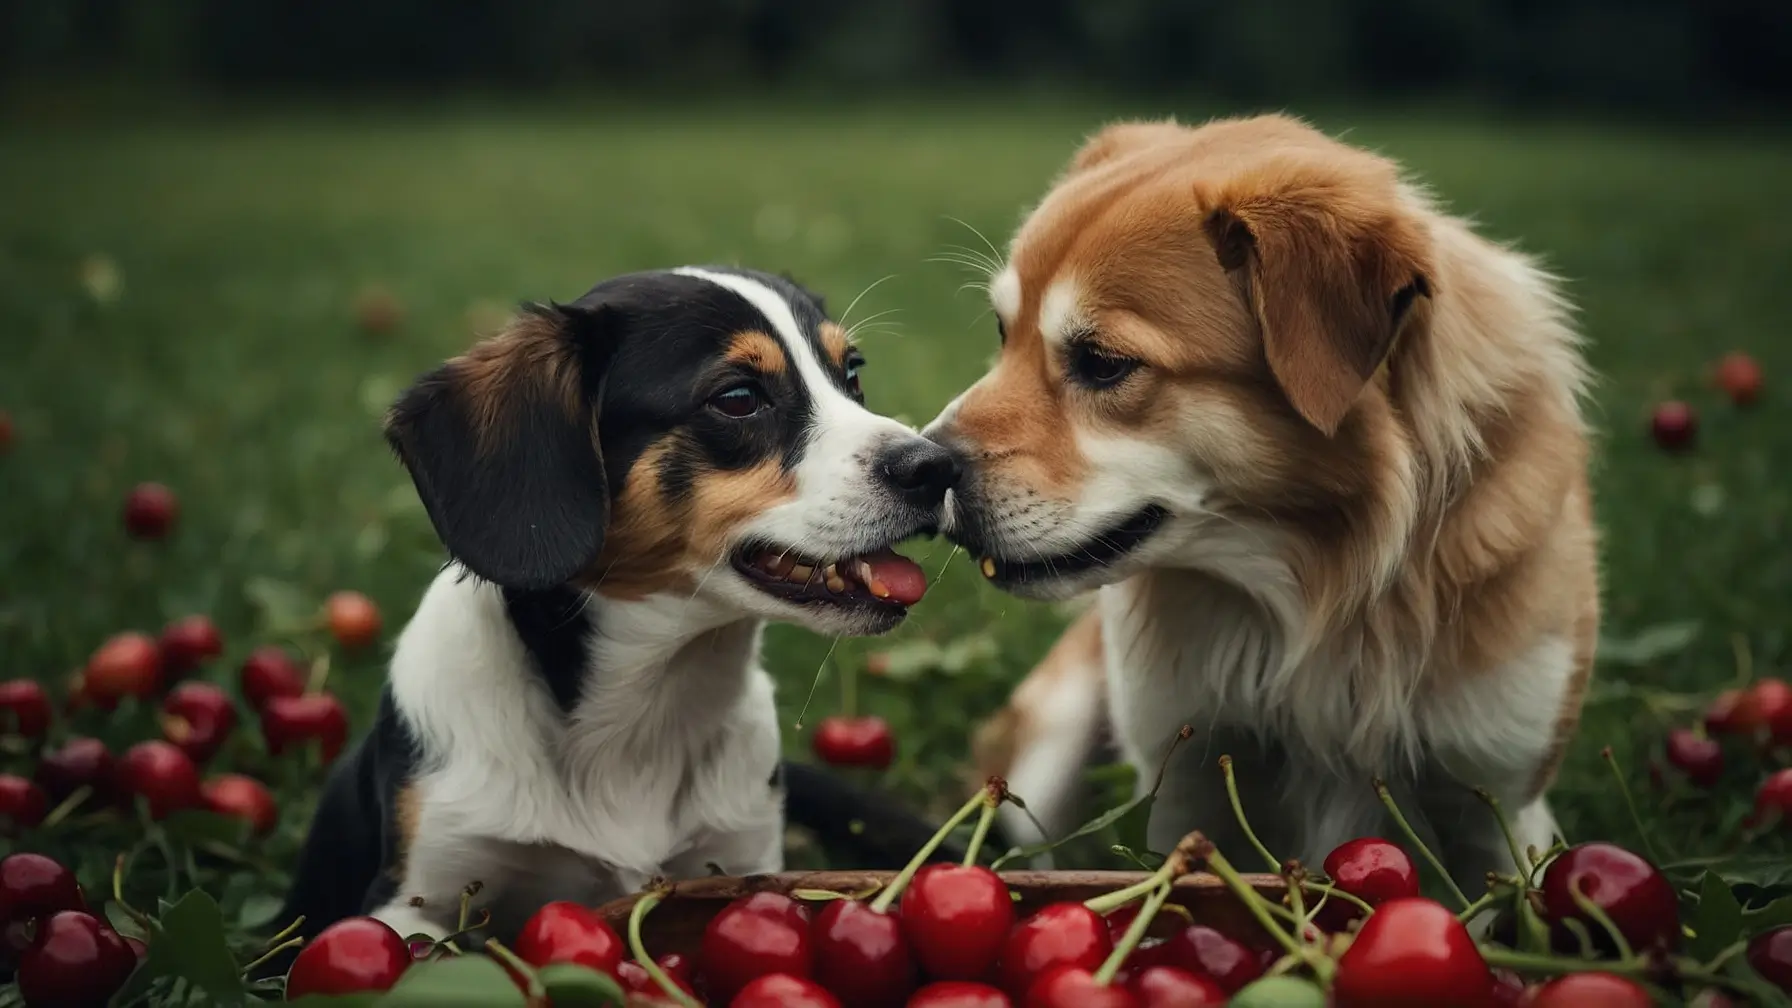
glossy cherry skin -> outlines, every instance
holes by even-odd
[[[915,993],[906,1003],[905,1008],[1013,1008],[1013,1003],[1006,994],[996,988],[980,983],[961,981],[941,981],[927,985]]]
[[[669,953],[654,958],[655,963],[673,984],[690,996],[697,997],[697,991],[691,967],[685,957],[677,953]],[[665,994],[640,962],[624,961],[617,968],[616,976],[625,992],[658,995]]]
[[[249,823],[254,834],[261,835],[270,832],[277,823],[278,813],[275,801],[269,789],[259,781],[241,774],[224,774],[206,780],[201,786],[201,800],[206,809],[217,814],[235,817]]]
[[[1112,950],[1112,943],[1103,918],[1080,903],[1054,903],[1041,908],[1014,926],[1006,937],[998,963],[1001,984],[1011,997],[1027,999],[1034,983],[1047,971],[1059,966],[1074,966],[1092,972],[1100,967]]]
[[[13,774],[0,774],[0,835],[15,835],[20,831],[34,827],[41,823],[48,810],[48,800],[42,789],[35,783]]]
[[[1658,446],[1669,451],[1683,450],[1691,446],[1696,437],[1698,425],[1696,412],[1687,403],[1676,401],[1660,403],[1654,410],[1651,417],[1651,433]]]
[[[202,803],[198,771],[191,759],[177,747],[160,739],[137,743],[127,751],[119,762],[118,777],[125,793],[146,799],[151,818],[159,820],[178,810],[199,807]]]
[[[831,900],[817,913],[811,933],[814,978],[847,1003],[875,1008],[901,1004],[904,997],[914,989],[916,982],[915,962],[898,913],[881,913],[856,900]]]
[[[806,978],[812,970],[808,911],[788,897],[772,893],[759,893],[735,900],[714,917],[706,927],[698,958],[711,995],[725,1004],[755,978],[777,973]]]
[[[47,731],[51,717],[51,706],[48,697],[41,684],[32,679],[15,679],[0,684],[0,732],[7,732],[30,738],[40,737]]]
[[[1583,972],[1564,975],[1548,982],[1531,993],[1525,1008],[1652,1008],[1655,1002],[1646,990],[1631,980],[1608,973],[1596,972]]]
[[[555,901],[544,905],[527,921],[515,940],[513,950],[518,957],[532,966],[540,967],[555,963],[575,963],[615,977],[626,951],[624,942],[604,918],[584,906],[568,901]]]
[[[1744,691],[1739,689],[1728,689],[1719,693],[1710,704],[1703,717],[1703,723],[1707,732],[1713,735],[1742,733],[1747,730],[1747,726],[1741,722]]]
[[[67,910],[86,911],[87,907],[82,891],[72,872],[60,863],[44,855],[26,852],[11,854],[0,860],[0,924],[13,921],[28,920]]]
[[[173,674],[180,675],[191,671],[222,654],[223,643],[220,631],[208,616],[197,614],[180,618],[168,624],[162,631],[159,644],[166,667]]]
[[[1722,775],[1723,765],[1722,747],[1718,742],[1688,729],[1674,729],[1668,733],[1665,751],[1668,762],[1685,775],[1690,782],[1699,787],[1707,788],[1716,784]]]
[[[1142,1008],[1217,1008],[1226,1004],[1230,995],[1214,980],[1176,967],[1159,965],[1146,968],[1140,972],[1129,982],[1128,987],[1137,998]]]
[[[1746,948],[1746,957],[1749,964],[1758,974],[1787,993],[1792,994],[1792,925],[1785,925],[1760,934],[1751,939]]]
[[[265,740],[270,754],[280,755],[314,739],[318,741],[323,761],[327,763],[334,760],[346,742],[348,731],[347,715],[339,700],[330,694],[315,693],[292,697],[273,697],[262,710],[261,721]]]
[[[127,496],[123,516],[124,524],[129,534],[137,539],[154,540],[164,538],[172,528],[178,516],[178,500],[170,489],[160,483],[142,483],[133,488]]]
[[[196,763],[207,762],[221,749],[236,725],[236,711],[228,696],[217,686],[202,682],[188,682],[176,686],[164,701],[162,723],[165,738],[184,752]]]
[[[75,1008],[105,1004],[112,994],[125,983],[136,966],[137,958],[129,945],[111,928],[85,912],[65,909],[41,921],[31,945],[19,956],[18,987],[28,1008]]]
[[[377,640],[382,626],[382,617],[377,605],[365,595],[354,591],[339,591],[330,595],[325,604],[326,619],[333,635],[341,646],[350,650],[362,648]]]
[[[1110,985],[1096,985],[1093,976],[1093,971],[1079,966],[1060,965],[1042,974],[1030,986],[1024,1001],[1025,1008],[1139,1008],[1141,1002],[1133,993],[1124,987]]]
[[[411,952],[402,937],[385,924],[369,916],[349,917],[330,925],[300,949],[287,975],[286,999],[293,1000],[311,994],[340,994],[391,989],[412,961]]]
[[[886,769],[895,757],[895,740],[887,724],[881,717],[869,716],[853,718],[834,716],[823,719],[812,738],[813,751],[820,760],[834,766]]]
[[[1013,902],[1005,883],[989,868],[942,863],[921,867],[900,899],[902,925],[915,957],[928,977],[943,980],[975,980],[990,976],[1014,920]]]
[[[1448,908],[1425,898],[1400,898],[1385,902],[1366,919],[1347,951],[1339,958],[1333,991],[1336,1008],[1383,1008],[1452,1006],[1456,1008],[1481,1008],[1492,1005],[1492,974],[1465,927]]]
[[[125,696],[149,697],[161,687],[163,670],[160,649],[155,640],[142,633],[128,632],[112,636],[94,652],[83,673],[83,683],[86,694],[99,706],[109,709]]]
[[[1746,407],[1751,405],[1758,399],[1763,383],[1763,375],[1759,364],[1748,354],[1737,351],[1728,353],[1718,361],[1713,371],[1713,381],[1737,406]]]
[[[1744,695],[1742,719],[1752,728],[1764,732],[1778,744],[1792,744],[1792,685],[1778,678],[1766,678],[1757,681]]]
[[[113,756],[102,742],[94,738],[76,737],[68,740],[62,748],[45,753],[39,762],[35,777],[53,802],[61,802],[83,786],[91,788],[95,799],[102,802],[110,800],[116,793],[115,764]]]
[[[729,1008],[841,1008],[841,1002],[825,989],[811,980],[786,974],[777,973],[760,976],[749,983],[728,1002]]]
[[[1569,885],[1577,883],[1582,894],[1607,914],[1634,950],[1671,949],[1678,944],[1680,933],[1678,902],[1674,888],[1658,870],[1644,858],[1613,844],[1597,842],[1570,847],[1546,866],[1540,886],[1544,904],[1543,916],[1552,926],[1553,942],[1563,951],[1579,951],[1578,938],[1560,922],[1571,918],[1583,922],[1597,946],[1609,949],[1610,942],[1601,925],[1583,913],[1575,903]]]
[[[261,712],[273,697],[299,697],[305,690],[305,677],[298,665],[283,649],[271,645],[256,648],[245,660],[240,671],[240,686],[245,699],[253,710]]]
[[[1325,872],[1337,888],[1358,898],[1373,907],[1394,898],[1420,896],[1419,876],[1415,865],[1403,849],[1385,839],[1366,837],[1348,841],[1330,852],[1323,862]],[[1344,929],[1351,920],[1361,916],[1361,911],[1348,901],[1334,898],[1328,901],[1318,920],[1322,927],[1335,931]]]
[[[1783,827],[1792,828],[1792,767],[1774,772],[1764,780],[1757,791],[1753,813],[1748,822],[1752,825],[1763,825],[1777,820]]]
[[[1183,929],[1165,942],[1158,961],[1214,980],[1228,994],[1235,993],[1262,975],[1266,967],[1259,955],[1248,946],[1205,925],[1192,925]]]

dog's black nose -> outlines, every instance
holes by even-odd
[[[914,505],[931,509],[940,506],[946,492],[958,482],[962,471],[956,456],[946,448],[926,440],[915,439],[905,441],[887,452],[881,463],[881,471],[889,485],[903,498]]]

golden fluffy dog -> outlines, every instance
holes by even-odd
[[[1206,123],[1115,124],[1090,140],[1012,240],[1009,262],[988,285],[1004,342],[994,368],[944,410],[926,432],[961,455],[966,475],[950,497],[946,529],[999,588],[1030,598],[1069,598],[1099,588],[1096,600],[984,731],[980,751],[1054,831],[1069,824],[1078,772],[1100,736],[1104,710],[1120,749],[1147,785],[1181,725],[1196,729],[1171,761],[1148,834],[1161,852],[1194,827],[1240,851],[1217,757],[1234,756],[1252,825],[1276,853],[1315,864],[1338,842],[1386,828],[1370,778],[1382,777],[1464,887],[1512,867],[1508,847],[1472,788],[1487,788],[1512,814],[1521,844],[1549,845],[1556,827],[1543,797],[1575,725],[1593,658],[1599,594],[1579,398],[1587,377],[1562,294],[1532,262],[1443,212],[1392,163],[1281,116]]]

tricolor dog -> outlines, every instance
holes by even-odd
[[[287,915],[306,914],[308,932],[349,914],[371,913],[404,934],[442,935],[455,929],[463,888],[481,883],[473,906],[491,911],[494,932],[509,935],[542,903],[561,898],[592,904],[633,891],[650,878],[774,872],[782,865],[785,793],[771,681],[757,661],[765,621],[788,621],[827,635],[872,635],[895,628],[926,589],[921,570],[890,547],[934,526],[957,465],[944,449],[863,406],[860,354],[813,296],[784,279],[740,270],[685,268],[612,278],[570,304],[527,309],[505,330],[418,380],[389,413],[386,430],[450,556],[398,640],[376,725],[332,772],[293,883]],[[827,818],[826,795],[795,795],[813,817]],[[902,844],[931,832],[916,822]]]
[[[993,369],[946,408],[925,432],[960,454],[965,474],[950,496],[944,531],[971,551],[994,586],[1030,598],[1098,597],[982,733],[983,770],[1002,773],[1052,830],[1068,824],[1079,769],[1110,721],[1115,742],[1147,784],[1182,724],[1196,731],[1174,756],[1147,832],[1156,851],[1198,827],[1227,849],[1244,850],[1216,759],[1234,756],[1252,824],[1276,853],[1316,865],[1335,843],[1387,828],[1370,778],[1382,776],[1465,888],[1513,865],[1498,828],[1471,788],[1487,788],[1514,818],[1519,843],[1548,847],[1555,827],[1544,795],[1576,724],[1593,657],[1600,608],[1580,400],[1587,374],[1559,287],[1528,259],[1444,213],[1389,160],[1273,115],[1187,127],[1171,123],[1122,123],[1094,135],[1021,227],[989,288],[1003,342]],[[1018,816],[1006,824],[1021,839],[1032,831]]]

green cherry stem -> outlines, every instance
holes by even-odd
[[[1155,872],[1139,882],[1085,901],[1084,906],[1096,913],[1104,916],[1156,890],[1160,886],[1170,883],[1188,871],[1187,860],[1177,852],[1173,852]]]
[[[65,799],[49,812],[39,824],[40,829],[48,830],[56,827],[93,794],[93,788],[89,785],[81,785],[68,795]]]
[[[647,914],[662,900],[662,893],[657,890],[649,890],[641,895],[631,910],[627,927],[629,947],[636,961],[665,995],[671,998],[683,1008],[702,1008],[699,1004],[674,983],[646,951],[641,935],[642,924]]]
[[[1486,805],[1495,819],[1508,847],[1513,860],[1515,871],[1525,872],[1530,863],[1517,841],[1516,837],[1497,797],[1485,788],[1478,787],[1474,789],[1475,796]]]
[[[901,894],[915,874],[951,832],[980,807],[1000,802],[1006,793],[1006,784],[1000,777],[992,777],[987,784],[974,795],[956,812],[939,829],[877,897],[869,909],[884,914]]]
[[[517,976],[523,979],[525,983],[524,991],[527,1003],[531,1008],[544,1007],[549,1004],[546,990],[534,968],[519,957],[495,938],[486,940],[485,947],[488,952],[503,963]]]
[[[1335,967],[1331,959],[1309,956],[1306,949],[1275,922],[1268,909],[1270,903],[1254,890],[1240,875],[1214,845],[1203,836],[1195,835],[1194,850],[1198,859],[1205,862],[1210,870],[1224,881],[1269,935],[1289,954],[1308,963],[1323,986],[1328,987]]]
[[[294,921],[281,931],[269,939],[269,946],[276,945],[294,936],[302,926],[307,918],[303,915],[299,915]]]
[[[246,965],[241,969],[240,974],[245,978],[252,976],[256,968],[267,962],[285,950],[299,947],[305,944],[305,939],[301,937],[294,937],[274,945],[261,955]]]
[[[1308,881],[1304,881],[1301,886],[1305,889],[1317,892],[1326,897],[1338,899],[1351,903],[1366,914],[1373,912],[1374,908],[1361,898],[1347,892],[1332,885]]]
[[[1617,763],[1612,749],[1609,745],[1602,748],[1601,757],[1611,770],[1632,822],[1651,861],[1658,865],[1664,862],[1654,844],[1650,831],[1645,828],[1630,790],[1622,772]]]
[[[976,860],[997,812],[999,802],[987,796],[970,840],[962,863],[964,867],[976,866]]]
[[[1626,938],[1603,908],[1594,903],[1584,892],[1580,884],[1583,876],[1575,875],[1570,877],[1568,886],[1571,897],[1581,911],[1596,922],[1606,931],[1621,959],[1628,960],[1634,958],[1634,953]]]
[[[143,930],[146,936],[155,933],[155,922],[147,915],[136,909],[124,899],[122,889],[126,865],[126,855],[121,854],[116,857],[112,881],[112,890],[114,900],[125,914]]]
[[[1109,956],[1094,975],[1093,981],[1096,986],[1109,986],[1127,957],[1132,953],[1142,939],[1156,914],[1170,895],[1172,887],[1170,881],[1163,881],[1150,895]]]
[[[1461,907],[1466,910],[1471,903],[1437,856],[1419,837],[1394,800],[1385,781],[1375,777],[1373,784],[1378,796],[1406,838],[1421,854],[1442,878]]]
[[[1292,861],[1282,867],[1280,874],[1283,879],[1289,908],[1298,924],[1296,930],[1297,938],[1305,943],[1307,930],[1305,926],[1309,920],[1302,890],[1304,871],[1297,862]]]
[[[1494,905],[1500,895],[1493,890],[1489,890],[1458,914],[1458,920],[1464,924],[1470,923],[1482,913]]]
[[[1225,781],[1230,805],[1236,819],[1247,839],[1272,872],[1281,873],[1282,865],[1260,840],[1251,827],[1244,812],[1238,789],[1233,758],[1228,754],[1223,754],[1219,758],[1218,762]]]

